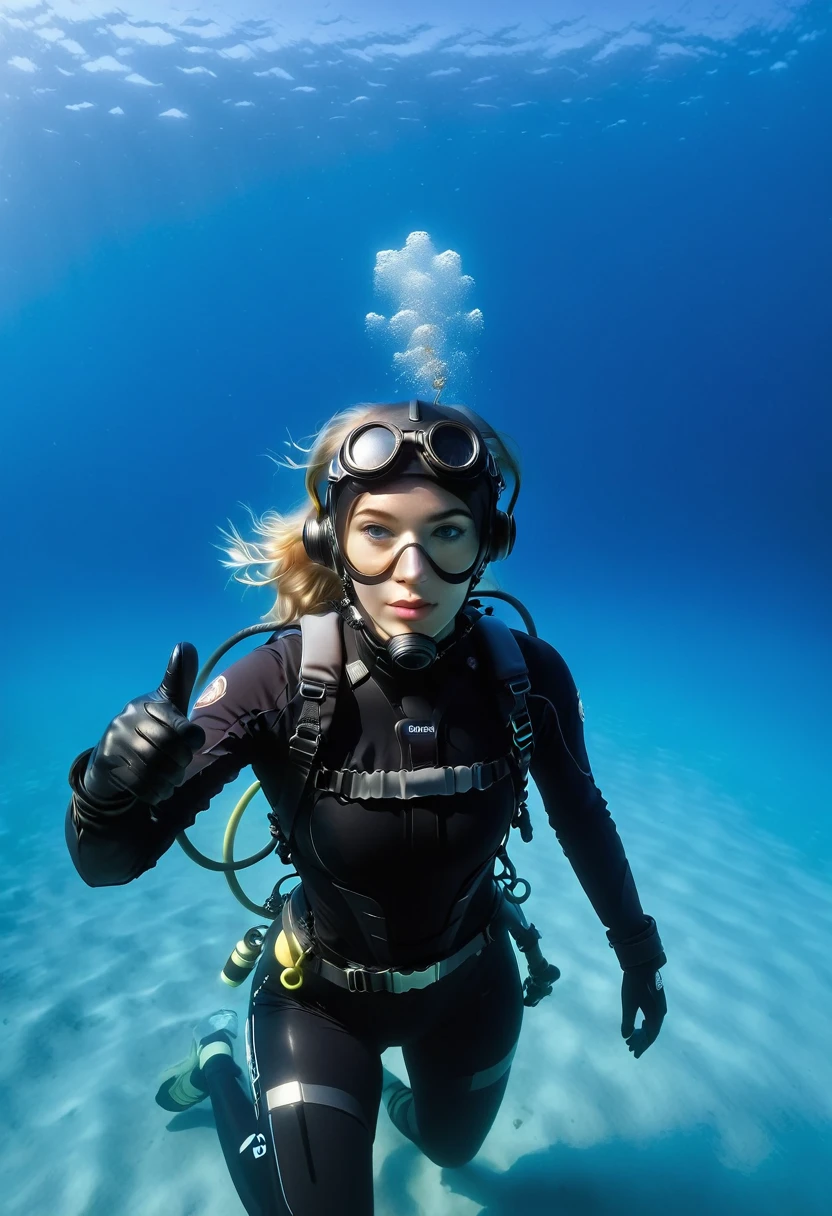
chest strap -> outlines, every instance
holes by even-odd
[[[318,769],[314,779],[315,787],[351,800],[378,799],[412,799],[460,794],[475,790],[486,790],[511,773],[511,765],[506,757],[494,761],[480,762],[470,766],[427,767],[422,769],[389,771],[383,770],[367,771]]]

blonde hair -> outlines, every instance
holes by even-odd
[[[342,585],[338,574],[309,559],[303,544],[303,525],[312,513],[322,509],[318,486],[349,432],[365,421],[383,416],[386,406],[360,404],[335,414],[316,434],[309,449],[292,442],[291,447],[308,458],[281,457],[275,461],[279,466],[295,470],[305,469],[306,498],[302,505],[288,515],[269,509],[259,517],[243,504],[251,519],[256,540],[246,541],[230,520],[228,529],[218,529],[227,544],[216,546],[227,555],[220,564],[234,572],[231,578],[245,586],[273,587],[276,595],[274,605],[260,620],[283,624],[296,620],[306,614],[326,611],[343,597]],[[513,480],[510,510],[516,501],[520,478],[519,458],[509,438],[494,431],[481,419],[471,413],[470,420],[476,425],[502,472]],[[464,407],[451,407],[468,414]]]

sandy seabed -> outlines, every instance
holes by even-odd
[[[422,1157],[381,1115],[375,1148],[376,1216],[604,1216],[623,1213],[664,1216],[671,1201],[677,1215],[819,1216],[828,1213],[824,1177],[829,1158],[832,1087],[828,1014],[832,992],[832,888],[741,804],[663,751],[638,752],[610,736],[589,738],[594,770],[624,841],[644,906],[659,922],[669,959],[664,975],[670,1011],[660,1038],[639,1062],[631,1057],[620,1035],[620,972],[597,919],[536,803],[534,842],[511,844],[512,859],[534,889],[525,910],[543,934],[543,952],[563,970],[552,997],[528,1011],[503,1107],[479,1156],[462,1170],[441,1170]],[[155,869],[125,887],[89,889],[74,871],[64,844],[67,761],[36,772],[17,759],[4,766],[0,810],[0,896],[2,1019],[0,1066],[0,1207],[9,1216],[231,1216],[244,1210],[226,1172],[208,1101],[179,1116],[163,1112],[153,1101],[159,1071],[185,1055],[193,1023],[221,1005],[246,1013],[250,985],[232,991],[218,974],[235,941],[257,918],[235,903],[221,877],[196,868],[175,845]],[[218,855],[221,827],[238,794],[228,788],[192,831],[199,846]],[[260,847],[265,830],[263,807],[255,801],[240,841],[240,853]],[[269,860],[247,873],[245,888],[262,900],[280,873]],[[386,1052],[385,1064],[403,1076],[400,1051]]]

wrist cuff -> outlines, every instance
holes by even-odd
[[[110,819],[121,814],[132,807],[137,799],[128,794],[102,802],[98,800],[93,801],[86,792],[83,781],[90,757],[95,749],[89,748],[76,757],[71,766],[68,776],[68,782],[73,793],[73,800],[80,818],[94,822]]]
[[[637,934],[625,939],[614,941],[611,931],[606,931],[610,946],[615,952],[623,971],[662,958],[656,964],[657,968],[666,964],[666,960],[655,920],[651,916],[646,916],[647,926]]]

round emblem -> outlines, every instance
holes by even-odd
[[[657,992],[663,988],[663,983],[661,975],[659,971],[657,971],[655,977],[655,984]]]
[[[578,690],[578,710],[581,721],[584,722],[585,720],[585,713],[583,704],[581,698],[580,694],[580,690]]]
[[[194,710],[208,706],[221,699],[227,689],[227,682],[224,676],[220,675],[203,691],[193,707]]]

